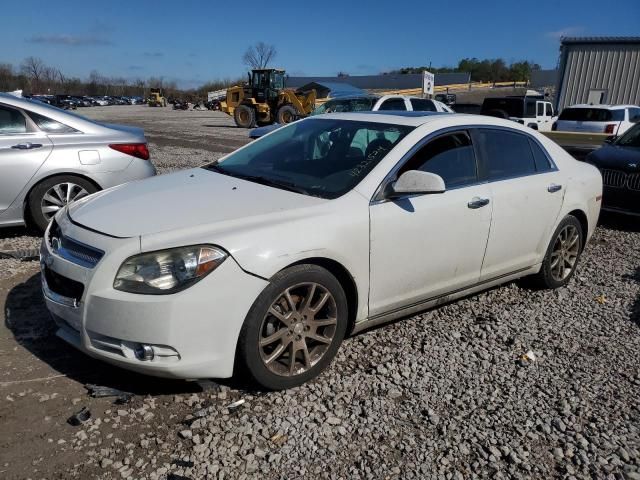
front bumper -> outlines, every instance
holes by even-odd
[[[60,229],[65,236],[107,252],[94,268],[86,268],[55,253],[49,240],[50,226],[45,234],[41,248],[42,287],[46,305],[58,327],[57,336],[89,355],[120,367],[150,375],[175,378],[224,378],[232,375],[237,339],[244,320],[255,299],[269,282],[246,273],[229,257],[218,269],[188,289],[171,295],[139,295],[113,290],[112,285],[117,270],[124,259],[139,252],[139,238],[115,239],[89,231],[71,223],[65,213],[57,217]],[[152,360],[140,360],[134,353],[142,345],[151,346],[155,354]]]
[[[610,211],[632,215],[636,216],[640,215],[640,190],[634,190],[624,187],[618,187],[604,186],[603,191],[603,202],[602,209],[606,211]]]

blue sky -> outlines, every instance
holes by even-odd
[[[342,70],[352,75],[373,74],[404,66],[428,65],[441,66],[455,65],[461,57],[502,58],[508,61],[527,59],[540,63],[545,68],[555,68],[558,56],[559,37],[563,35],[640,35],[640,0],[619,0],[610,5],[600,0],[538,0],[534,2],[458,0],[450,3],[421,1],[367,2],[325,0],[318,2],[267,1],[261,2],[248,0],[229,2],[184,0],[171,2],[130,0],[45,2],[22,0],[3,2],[0,24],[0,62],[18,65],[27,56],[41,57],[47,64],[60,68],[65,74],[85,78],[93,68],[103,75],[146,78],[153,75],[177,81],[183,87],[193,87],[215,78],[239,78],[247,71],[240,58],[247,47],[259,41],[275,45],[278,52],[275,65],[286,69],[290,75],[333,75]],[[251,23],[252,18],[263,20]]]

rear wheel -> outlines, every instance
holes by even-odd
[[[301,384],[319,375],[330,363],[337,352],[346,332],[348,314],[346,296],[338,280],[325,269],[314,265],[299,265],[284,270],[272,278],[268,287],[259,295],[246,318],[239,337],[238,350],[240,364],[258,384],[267,389],[274,390],[290,388]]]
[[[582,251],[584,240],[584,234],[580,222],[573,215],[568,215],[560,223],[553,235],[548,248],[540,270],[532,279],[537,286],[550,289],[557,288],[564,286],[568,283],[574,274],[580,256]]]
[[[28,209],[31,219],[35,225],[40,231],[44,231],[50,221],[57,212],[62,208],[73,201],[78,200],[99,190],[96,186],[84,178],[70,175],[64,175],[50,178],[45,180],[33,188],[28,198]]]
[[[283,105],[278,109],[277,116],[277,122],[281,124],[287,124],[292,122],[296,120],[299,115],[297,109],[291,105]]]
[[[254,109],[247,105],[240,105],[234,109],[234,118],[235,122],[239,127],[244,128],[254,128],[256,125],[256,113]]]

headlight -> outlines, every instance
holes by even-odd
[[[222,264],[228,255],[223,250],[207,245],[198,245],[194,246],[176,248],[136,255],[126,260],[119,269],[113,284],[114,289],[132,293],[147,294],[171,294],[182,290],[192,285]]]

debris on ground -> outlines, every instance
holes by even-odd
[[[97,398],[116,397],[114,404],[119,405],[126,404],[133,398],[134,394],[130,392],[126,392],[115,388],[96,385],[94,384],[86,384],[85,387],[88,391],[88,395],[93,398]]]
[[[88,421],[91,416],[91,412],[87,407],[83,407],[81,410],[71,416],[67,419],[67,423],[73,426],[78,426]]]
[[[602,305],[606,303],[606,298],[605,294],[602,294],[597,296],[596,295],[595,299],[598,303]]]
[[[39,258],[39,250],[34,248],[30,248],[28,249],[20,249],[4,250],[0,250],[0,258],[14,259],[27,261],[34,260]]]
[[[242,406],[245,402],[245,400],[244,399],[240,399],[230,404],[226,407],[229,411],[233,411],[237,409]]]

